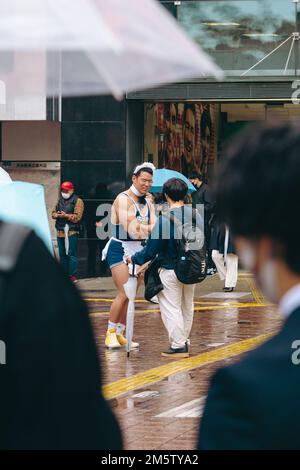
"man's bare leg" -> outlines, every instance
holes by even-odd
[[[119,323],[124,314],[124,310],[127,312],[128,299],[125,292],[124,288],[124,284],[128,281],[129,277],[128,267],[125,263],[114,267],[111,269],[113,281],[118,291],[117,295],[112,304],[110,310],[109,320],[114,323]]]
[[[114,267],[111,270],[114,283],[118,291],[117,295],[111,305],[108,325],[108,329],[105,340],[105,345],[109,348],[117,348],[121,346],[119,342],[117,337],[118,329],[122,319],[124,310],[127,312],[128,299],[125,293],[124,289],[124,285],[128,280],[129,276],[128,267],[125,263]]]

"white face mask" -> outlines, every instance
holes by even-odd
[[[62,192],[61,195],[64,199],[69,199],[71,196],[71,194]]]
[[[144,194],[140,193],[133,184],[132,184],[130,188],[131,191],[138,197],[144,196]]]
[[[277,303],[279,298],[277,286],[277,273],[276,264],[274,260],[270,259],[265,262],[259,270],[258,272],[255,272],[256,258],[256,252],[255,248],[251,244],[247,244],[241,249],[239,249],[239,257],[244,268],[253,272],[256,278],[257,282],[263,293],[268,299],[270,302]]]

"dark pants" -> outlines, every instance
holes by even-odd
[[[78,264],[77,255],[77,247],[78,235],[76,234],[69,237],[69,251],[67,256],[65,249],[65,238],[57,237],[58,246],[60,261],[66,272],[71,276],[77,276],[77,268]]]
[[[212,256],[212,250],[210,247],[211,232],[211,228],[209,224],[207,223],[204,228],[206,244],[207,254],[207,269],[215,268],[214,261],[213,263]]]

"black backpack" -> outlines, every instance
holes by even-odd
[[[206,258],[206,250],[204,232],[197,227],[197,210],[193,208],[192,221],[183,224],[176,218],[172,212],[170,214],[170,219],[174,224],[174,236],[177,229],[177,239],[175,239],[177,246],[177,258],[174,270],[178,280],[184,284],[194,284],[202,282],[206,277],[206,271],[207,267]]]

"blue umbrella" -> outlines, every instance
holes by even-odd
[[[0,184],[0,219],[7,222],[12,222],[23,224],[35,230],[36,234],[43,240],[51,253],[53,254],[53,250],[47,212],[45,203],[44,190],[43,186],[25,182],[13,182],[4,185]]]
[[[190,181],[182,174],[176,171],[167,169],[158,169],[154,171],[153,179],[153,183],[150,192],[154,193],[156,192],[161,193],[165,182],[172,178],[178,178],[182,180],[187,184],[188,188],[188,194],[192,194],[196,190]]]

